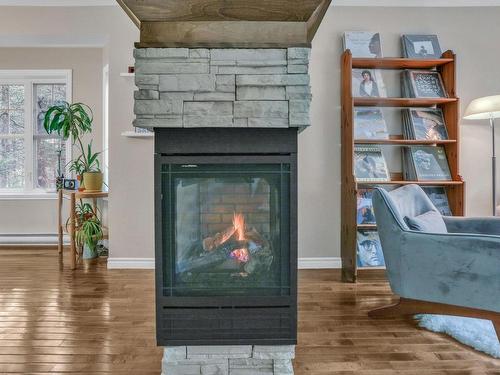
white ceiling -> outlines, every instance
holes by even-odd
[[[373,6],[408,7],[441,7],[488,6],[500,6],[500,0],[333,0],[333,6]],[[0,6],[110,6],[117,5],[115,0],[0,0]]]

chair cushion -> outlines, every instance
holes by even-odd
[[[405,221],[411,230],[419,231],[429,233],[448,233],[446,225],[440,213],[436,211],[429,211],[425,213],[414,217],[404,217]]]

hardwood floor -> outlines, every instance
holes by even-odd
[[[1,249],[0,254],[0,373],[45,374],[73,373],[82,374],[160,374],[162,350],[156,347],[154,323],[154,276],[151,270],[107,270],[104,263],[81,267],[75,272],[69,271],[69,260],[61,267],[55,250]],[[357,285],[340,283],[339,271],[300,271],[299,280],[299,342],[295,364],[296,374],[384,374],[426,375],[441,374],[500,374],[500,362],[466,348],[450,338],[418,329],[411,320],[399,319],[374,320],[366,316],[368,310],[393,301],[389,288],[380,274],[364,277]]]

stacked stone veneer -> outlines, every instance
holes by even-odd
[[[293,371],[292,360],[295,354],[293,346],[183,346],[165,348],[162,363],[162,375],[276,375],[292,375]]]
[[[269,49],[223,49],[147,48],[135,50],[135,81],[139,90],[135,92],[135,126],[147,128],[182,127],[271,127],[275,128],[292,127],[302,128],[310,125],[309,110],[311,98],[308,70],[310,48]]]

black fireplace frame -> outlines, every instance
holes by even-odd
[[[295,345],[297,341],[297,128],[156,128],[155,133],[155,204],[156,324],[157,342],[159,346],[196,345]],[[290,294],[285,296],[268,296],[254,297],[232,296],[210,297],[179,297],[163,295],[164,233],[161,169],[163,164],[194,164],[202,162],[208,156],[211,163],[286,163],[290,165],[289,204],[289,261]],[[199,321],[207,326],[195,332],[191,329],[183,330],[181,321],[178,326],[176,319],[182,320],[186,323]],[[237,316],[256,318],[247,323],[245,318],[236,327],[231,326]]]

